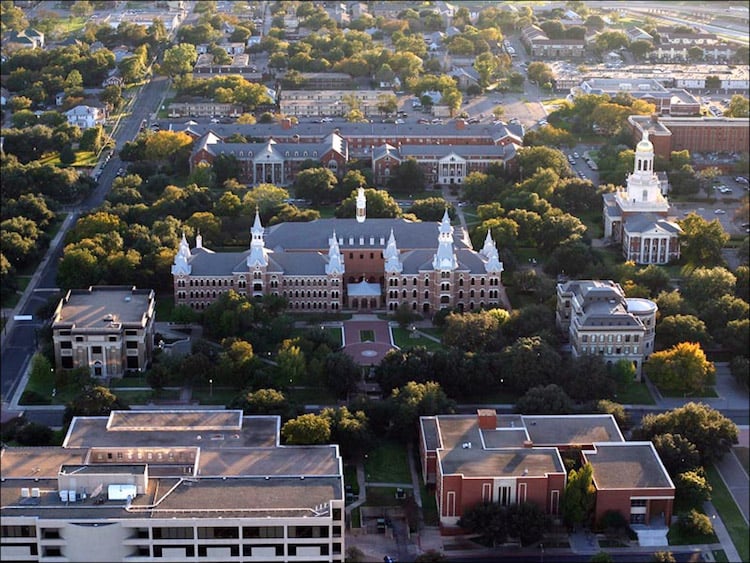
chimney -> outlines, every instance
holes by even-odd
[[[455,125],[457,130],[461,130],[465,129],[466,124],[465,120],[461,119],[458,119],[455,121]]]
[[[497,426],[497,415],[495,409],[477,409],[478,422],[479,428],[483,430],[495,430]]]
[[[283,129],[287,130],[292,128],[292,121],[289,117],[285,117],[281,119],[281,125]]]

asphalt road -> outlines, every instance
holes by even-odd
[[[3,401],[10,401],[30,359],[36,348],[36,331],[43,326],[45,319],[36,320],[36,311],[58,292],[56,279],[57,269],[64,245],[64,232],[60,242],[53,250],[30,283],[31,296],[18,314],[35,316],[34,321],[17,321],[10,324],[6,337],[0,362],[0,395]],[[118,153],[125,143],[137,136],[143,119],[149,119],[159,108],[168,88],[168,78],[159,75],[143,86],[131,105],[131,112],[122,119],[113,135]],[[117,156],[113,156],[101,169],[98,186],[78,208],[68,210],[72,213],[84,214],[100,206],[111,188],[113,181],[123,164]],[[61,412],[49,410],[29,412],[29,419],[56,426],[60,424]]]

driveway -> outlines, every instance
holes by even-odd
[[[379,320],[375,315],[354,315],[352,320],[344,322],[344,346],[343,350],[361,366],[377,366],[389,350],[396,348],[392,345],[388,321]],[[375,340],[366,340],[371,334]]]

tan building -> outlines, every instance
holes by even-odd
[[[569,339],[572,355],[578,357],[587,354],[602,356],[607,364],[611,365],[620,360],[632,362],[636,370],[636,376],[640,379],[643,363],[654,350],[654,345],[657,305],[651,300],[639,298],[626,298],[621,286],[613,281],[577,280],[557,284],[556,325]]]
[[[53,342],[57,369],[88,368],[94,377],[122,377],[126,371],[145,370],[152,360],[155,314],[155,295],[153,290],[122,286],[93,286],[85,290],[70,290],[60,302],[52,318]]]
[[[201,311],[230,289],[249,298],[270,294],[287,298],[289,310],[338,311],[342,309],[392,311],[405,303],[411,310],[430,315],[444,308],[472,310],[505,306],[506,299],[501,280],[503,268],[494,242],[489,234],[480,252],[473,250],[463,235],[455,237],[447,210],[440,224],[408,221],[404,219],[366,219],[366,197],[361,188],[357,198],[355,219],[321,219],[309,222],[277,224],[265,230],[256,212],[250,250],[234,253],[216,253],[204,247],[199,234],[193,249],[183,236],[172,267],[175,302]]]
[[[365,116],[376,115],[380,113],[377,107],[379,101],[378,97],[384,93],[380,90],[283,90],[280,96],[280,112],[289,116],[343,116],[351,109],[343,99],[348,96],[355,96],[359,104],[359,108]]]
[[[1,561],[137,562],[261,561],[266,562],[309,561],[344,562],[344,493],[341,456],[336,445],[284,447],[279,444],[280,419],[276,416],[245,416],[237,410],[200,410],[192,411],[114,411],[108,416],[74,418],[61,447],[2,448],[1,524]]]

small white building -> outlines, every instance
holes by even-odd
[[[84,105],[79,105],[65,112],[69,125],[77,126],[81,129],[87,129],[99,125],[103,125],[106,119],[106,113],[103,108]]]

